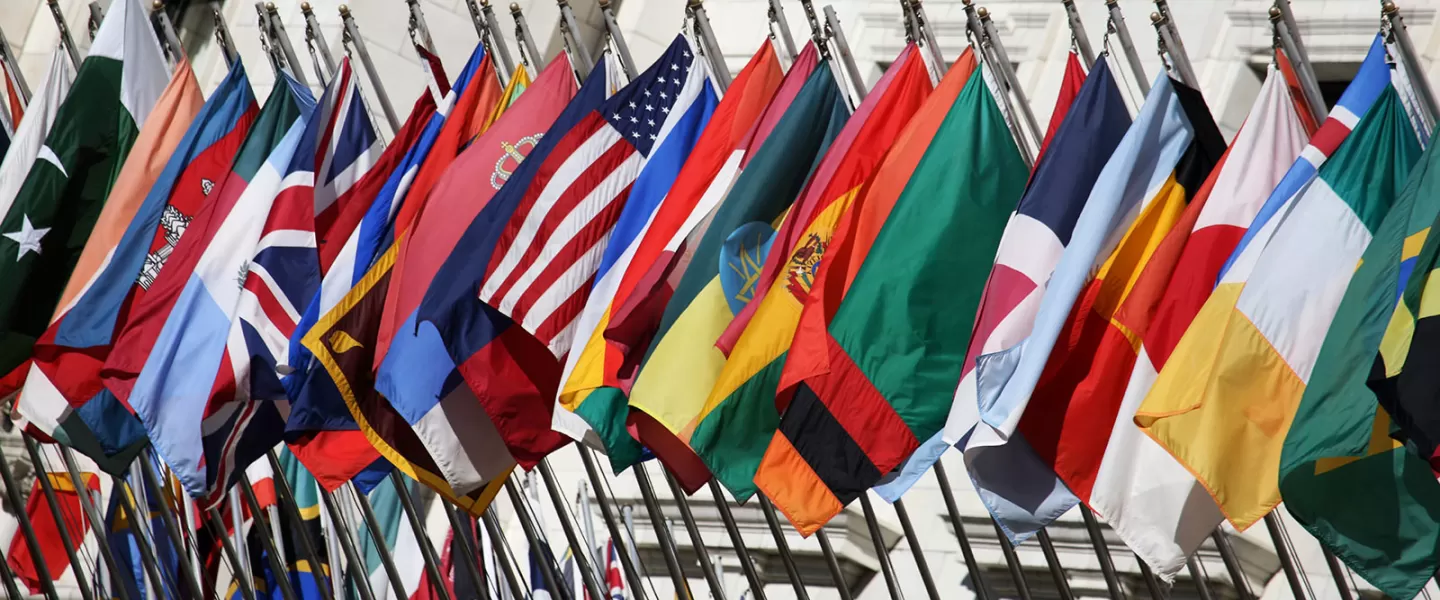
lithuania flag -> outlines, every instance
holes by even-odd
[[[32,168],[12,204],[0,220],[0,280],[7,282],[0,294],[0,373],[9,373],[26,360],[37,337],[47,328],[52,313],[119,171],[147,118],[170,79],[157,39],[139,0],[117,0],[99,29],[89,52]]]
[[[933,90],[927,68],[915,45],[907,46],[857,110],[816,169],[804,192],[786,217],[784,226],[774,235],[773,248],[758,275],[752,300],[739,312],[716,344],[730,354],[696,421],[690,445],[736,498],[746,499],[756,491],[752,478],[780,418],[774,395],[787,350],[795,332],[802,306],[838,223],[906,125]]]
[[[1002,232],[1024,190],[1028,170],[984,79],[968,51],[951,69],[935,93],[898,138],[879,171],[842,222],[805,304],[780,380],[780,395],[788,405],[753,480],[804,534],[812,533],[891,470],[944,425],[978,305]]]
[[[1440,565],[1440,525],[1432,512],[1440,503],[1440,486],[1433,472],[1435,396],[1440,389],[1435,373],[1437,292],[1433,287],[1440,264],[1440,236],[1429,235],[1440,213],[1440,153],[1432,146],[1411,172],[1407,184],[1376,231],[1340,303],[1284,442],[1279,469],[1280,492],[1289,511],[1306,529],[1359,574],[1393,598],[1415,597]],[[1365,152],[1350,168],[1357,174],[1378,170],[1366,167],[1394,164],[1397,178],[1409,162],[1385,160],[1384,153]],[[1414,138],[1402,114],[1393,112],[1387,128],[1396,139],[1408,137],[1413,156]],[[1398,106],[1397,95],[1388,92],[1374,110],[1378,113],[1387,100]],[[1366,133],[1363,123],[1353,135]]]

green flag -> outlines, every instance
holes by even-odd
[[[1407,182],[1366,249],[1328,331],[1314,370],[1284,442],[1279,471],[1281,496],[1292,515],[1323,544],[1369,582],[1395,598],[1414,598],[1440,565],[1440,486],[1426,461],[1391,438],[1391,417],[1382,407],[1385,377],[1401,373],[1408,360],[1433,362],[1435,356],[1407,357],[1424,286],[1440,263],[1440,237],[1428,235],[1440,212],[1440,154],[1431,147],[1405,180],[1405,171],[1414,163],[1419,146],[1393,88],[1384,94],[1371,111],[1388,111],[1387,126],[1375,131],[1394,140],[1381,146],[1390,153],[1363,157],[1365,162],[1346,169],[1348,179],[1373,191],[1389,180]]]
[[[26,361],[36,337],[43,333],[115,179],[144,122],[169,81],[168,69],[146,12],[137,0],[116,0],[102,24],[36,160],[9,209],[0,220],[0,280],[7,283],[0,292],[0,374],[8,373]]]

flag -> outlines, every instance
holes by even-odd
[[[181,60],[170,85],[144,130],[99,216],[61,298],[58,313],[36,343],[34,360],[20,396],[20,410],[42,433],[70,443],[92,434],[98,442],[98,448],[80,448],[98,459],[113,458],[128,464],[122,454],[132,454],[145,436],[141,422],[103,386],[100,374],[118,328],[126,322],[129,310],[144,295],[217,180],[222,179],[259,110],[243,67],[238,61],[208,100],[200,104],[200,90],[187,62]],[[154,163],[164,159],[163,168],[150,176]],[[89,433],[74,430],[88,427]]]
[[[383,156],[384,144],[374,130],[359,89],[357,78],[348,55],[342,61],[317,103],[298,151],[314,157],[304,181],[286,188],[286,194],[313,196],[316,241],[321,273],[328,272],[346,250],[344,243],[370,205],[370,199],[374,197],[377,178],[369,178],[371,185],[361,185]]]
[[[1287,509],[1306,529],[1359,574],[1391,597],[1413,597],[1420,593],[1440,564],[1440,527],[1429,508],[1440,504],[1440,488],[1428,463],[1427,416],[1433,412],[1434,377],[1410,362],[1428,360],[1434,337],[1426,291],[1440,263],[1440,238],[1430,235],[1440,213],[1440,195],[1435,188],[1439,155],[1431,146],[1419,160],[1364,253],[1337,310],[1287,434],[1281,455],[1279,484]],[[1409,136],[1407,123],[1393,115],[1390,123],[1376,123],[1398,139]],[[1364,171],[1376,156],[1348,155],[1359,162],[1348,168]],[[1360,126],[1353,136],[1370,133]],[[1380,104],[1372,112],[1388,109]],[[1342,160],[1342,149],[1333,160]]]
[[[700,102],[705,73],[692,71],[693,53],[686,37],[678,36],[646,71],[602,103],[588,104],[585,113],[566,111],[551,129],[544,142],[556,142],[537,165],[531,156],[470,225],[434,279],[419,308],[417,322],[433,322],[461,375],[492,416],[512,453],[527,467],[565,441],[550,429],[562,359],[576,336],[577,323],[603,261],[605,249],[633,189],[645,189],[663,166],[678,158],[664,142],[689,110]],[[523,388],[497,380],[522,378],[528,385]],[[588,81],[577,98],[588,99],[587,88],[605,83]]]
[[[109,581],[112,586],[123,586],[129,598],[144,600],[152,597],[147,593],[151,588],[147,584],[146,568],[146,561],[153,560],[160,576],[178,588],[181,553],[171,544],[169,536],[157,533],[163,531],[163,521],[157,512],[169,509],[159,498],[159,490],[127,477],[116,481],[111,493],[106,513],[105,536],[100,542],[108,544],[119,568],[128,576]],[[139,539],[140,535],[146,537],[153,554],[145,551]],[[157,599],[164,597],[163,590],[155,589]],[[144,533],[137,532],[140,527],[147,528]]]
[[[142,368],[128,368],[123,377],[133,377],[127,400],[142,419],[153,445],[203,510],[214,505],[240,469],[278,443],[284,421],[277,402],[285,398],[273,366],[284,358],[285,340],[298,315],[297,306],[319,286],[319,264],[315,246],[313,201],[302,195],[284,194],[286,187],[304,184],[313,173],[314,154],[299,151],[315,106],[308,90],[287,76],[281,79],[289,94],[272,102],[294,102],[300,109],[288,129],[236,198],[227,189],[198,213],[145,300],[154,308],[170,307],[165,316],[147,310],[132,318],[134,346],[150,342],[148,355],[112,355],[107,370],[140,362]],[[116,350],[128,342],[123,332]]]
[[[0,161],[0,213],[8,212],[44,146],[49,131],[70,89],[74,77],[74,73],[65,49],[57,47],[52,53],[50,63],[40,87],[36,91],[28,107],[31,117],[18,124],[11,139],[11,147]],[[0,395],[8,395],[18,387],[8,383],[8,379],[0,379]]]
[[[777,396],[787,407],[753,479],[802,534],[812,533],[873,485],[943,426],[983,286],[1007,219],[1021,196],[1028,169],[970,52],[956,62],[902,132],[838,226],[805,302],[779,381]]]
[[[1186,558],[1204,542],[1222,518],[1216,506],[1201,492],[1192,475],[1131,423],[1155,373],[1150,355],[1163,356],[1167,329],[1190,317],[1180,306],[1198,307],[1213,285],[1215,274],[1262,203],[1303,148],[1308,133],[1280,73],[1272,68],[1245,122],[1225,156],[1197,192],[1195,184],[1206,165],[1202,155],[1180,165],[1174,179],[1191,201],[1164,239],[1152,248],[1141,272],[1130,266],[1128,279],[1116,279],[1125,249],[1140,241],[1134,228],[1103,274],[1089,285],[1082,302],[1076,305],[1018,430],[1079,498],[1104,517],[1114,530],[1164,579],[1184,569]]]
[[[360,552],[365,563],[365,570],[377,600],[407,600],[431,585],[425,573],[425,565],[419,544],[425,532],[415,532],[404,514],[397,488],[392,485],[380,485],[367,495],[380,527],[380,531],[371,530],[366,526],[367,535],[356,534],[360,541]],[[402,598],[397,597],[380,558],[381,543],[390,553],[407,595]],[[407,493],[411,493],[407,479]],[[444,581],[433,583],[443,585]]]
[[[757,490],[753,478],[785,407],[774,392],[806,296],[840,218],[846,213],[861,187],[873,175],[889,147],[932,91],[930,76],[917,47],[908,44],[857,109],[828,150],[801,194],[768,244],[773,245],[760,270],[751,300],[738,310],[715,344],[729,355],[696,421],[689,444],[737,499],[749,498]]]
[[[1360,70],[1328,119],[1267,200],[1221,272],[1220,281],[1179,340],[1134,417],[1135,423],[1180,461],[1215,498],[1227,520],[1243,531],[1279,504],[1278,468],[1285,432],[1312,372],[1321,342],[1364,249],[1396,194],[1384,186],[1397,185],[1420,151],[1413,132],[1401,135],[1391,131],[1394,106],[1389,80],[1384,48],[1378,36]],[[1333,151],[1333,159],[1316,168]]]
[[[638,298],[633,295],[652,291],[642,288],[644,278],[673,265],[674,250],[714,207],[729,187],[745,152],[735,150],[760,117],[783,75],[772,45],[767,41],[745,66],[720,103],[704,61],[691,70],[683,95],[700,88],[684,114],[667,121],[656,149],[639,178],[605,250],[595,284],[579,321],[573,346],[567,353],[557,414],[570,411],[595,421],[589,426],[614,436],[617,429],[623,430],[629,413],[624,390],[629,389],[641,352],[653,330],[653,316],[632,316],[652,323],[621,322],[620,308],[635,302],[655,302],[657,298]],[[696,488],[710,478],[705,466],[672,434],[651,433],[655,421],[636,419],[638,440],[653,450],[686,489]],[[575,419],[555,418],[558,429],[577,439],[583,438],[585,428],[566,427]],[[633,454],[633,441],[618,447],[612,460]],[[594,397],[596,405],[584,407]]]
[[[76,76],[75,82],[60,108],[33,165],[0,221],[0,276],[7,284],[0,296],[0,373],[9,373],[28,359],[34,342],[47,327],[70,274],[111,187],[167,84],[167,66],[145,11],[137,0],[121,0],[112,6]]]
[[[1086,73],[1075,51],[1071,51],[1067,56],[1066,65],[1055,107],[1052,113],[1045,136],[1035,157],[1034,164],[1038,166],[1059,129],[1080,91],[1086,79]]]
[[[626,600],[625,584],[620,567],[620,558],[614,540],[610,539],[606,543],[606,560],[604,570],[604,582],[610,596],[610,600]]]
[[[567,60],[553,61],[528,92],[461,154],[427,198],[415,198],[416,202],[434,203],[433,208],[419,212],[413,231],[402,232],[351,291],[311,331],[304,341],[336,384],[347,409],[372,446],[400,470],[450,498],[482,493],[461,505],[478,513],[498,489],[494,484],[516,464],[473,395],[451,375],[455,367],[444,350],[427,344],[438,342],[438,337],[421,338],[415,324],[393,314],[413,315],[431,278],[473,217],[539,143],[544,131],[575,95],[576,85]],[[360,345],[336,345],[347,338]],[[441,388],[447,380],[454,382],[446,390]],[[407,357],[420,358],[406,365]],[[455,432],[468,431],[463,439]],[[392,286],[392,279],[405,283]]]
[[[0,78],[4,78],[5,86],[6,107],[8,111],[8,119],[12,134],[20,125],[27,110],[15,86],[14,74],[10,73],[8,65],[0,65]]]
[[[662,442],[666,430],[688,444],[688,425],[701,407],[725,358],[713,345],[733,313],[720,284],[722,247],[726,237],[747,223],[758,222],[755,227],[769,227],[794,200],[821,155],[841,129],[850,112],[827,64],[820,63],[818,50],[811,44],[800,54],[757,119],[735,148],[740,160],[730,180],[717,176],[703,192],[721,195],[714,201],[702,195],[702,201],[719,202],[691,231],[638,281],[629,301],[616,309],[615,322],[606,330],[607,343],[629,348],[625,361],[640,361],[628,399],[638,431],[662,457],[678,453],[683,457],[691,451]],[[626,426],[626,416],[606,421],[607,406],[623,400],[623,389],[601,388],[572,408],[587,422],[575,424],[569,411],[556,411],[556,427],[573,436],[592,430],[606,448],[612,466],[617,472],[640,460],[641,448]]]
[[[22,510],[30,522],[41,547],[41,560],[54,581],[83,577],[90,565],[72,565],[59,536],[59,527],[63,525],[76,545],[82,544],[89,534],[89,521],[81,515],[80,492],[89,493],[92,499],[99,499],[101,491],[100,478],[82,467],[81,485],[77,487],[68,472],[48,472],[45,465],[34,465],[38,476],[47,477],[62,511],[58,517],[51,511],[38,478],[33,481],[25,507],[11,507],[17,511]],[[5,555],[9,568],[28,589],[30,594],[41,594],[43,587],[31,550],[23,535],[16,535],[6,544]],[[61,465],[59,455],[52,444],[43,444],[40,452],[49,465]]]

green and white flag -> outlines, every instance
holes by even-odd
[[[72,84],[75,74],[64,49],[58,47],[52,52],[50,65],[42,83],[26,109],[25,116],[16,130],[9,150],[0,163],[0,214],[7,213],[19,192],[45,143],[47,135]]]
[[[43,332],[116,177],[144,123],[169,80],[169,71],[141,0],[115,0],[97,33],[87,58],[80,65],[73,86],[60,107],[34,163],[0,222],[0,303],[0,374],[8,373],[24,363],[36,338]]]

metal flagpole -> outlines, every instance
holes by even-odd
[[[1288,546],[1283,542],[1281,530],[1282,524],[1272,511],[1263,518],[1281,564],[1292,593],[1297,600],[1302,600],[1306,597],[1298,568]]]
[[[929,568],[928,564],[905,505],[902,499],[897,498],[893,506],[909,544],[924,585],[930,600],[939,600],[940,596]]]
[[[209,6],[211,10],[215,28],[214,35],[224,57],[228,68],[232,67],[239,60],[238,53],[234,47],[233,41],[219,3],[217,0],[211,0]]]
[[[1179,46],[1174,42],[1173,32],[1167,24],[1168,20],[1161,12],[1152,12],[1151,17],[1152,24],[1155,28],[1159,38],[1161,47],[1161,54],[1170,56],[1170,62],[1181,81],[1192,88],[1196,87],[1194,72],[1188,61],[1188,57],[1179,51]]]
[[[284,26],[274,2],[266,2],[264,7],[268,17],[268,23],[273,40],[278,38],[280,48],[283,53],[286,63],[292,74],[303,86],[310,87],[302,65],[298,59]]]
[[[1217,527],[1211,534],[1211,538],[1220,555],[1232,582],[1232,586],[1237,590],[1239,600],[1253,600],[1254,596],[1232,546],[1221,528]]]
[[[1213,600],[1213,596],[1210,590],[1208,581],[1200,567],[1198,560],[1193,556],[1187,557],[1187,569],[1196,585],[1197,592],[1202,600]],[[1137,554],[1136,556],[1137,561],[1144,562]]]
[[[1068,577],[1061,564],[1051,539],[1046,530],[1042,528],[1036,532],[1035,538],[1040,546],[1055,585],[1062,600],[1073,600],[1073,594],[1068,582]]]
[[[467,571],[471,578],[476,581],[483,581],[484,577],[479,568],[480,558],[480,553],[477,548],[478,544],[468,536],[461,536],[457,534],[463,562],[465,562]],[[441,504],[446,513],[453,532],[475,531],[474,518],[468,513],[462,514],[454,505],[442,500]]]
[[[321,499],[330,515],[331,524],[337,531],[337,537],[348,566],[349,577],[363,600],[375,600],[375,595],[368,578],[364,571],[365,563],[357,548],[357,544],[352,528],[348,526],[347,519],[340,509],[334,498],[334,494],[321,487],[319,491]]]
[[[1431,87],[1422,64],[1420,63],[1398,7],[1395,2],[1385,2],[1382,9],[1383,16],[1391,23],[1390,30],[1401,56],[1407,67],[1407,72],[1429,117],[1429,123],[1435,123],[1440,117],[1440,106]]]
[[[29,104],[31,93],[29,87],[18,68],[18,63],[8,40],[0,29],[0,50],[7,74],[19,92],[23,104]]]
[[[976,12],[985,35],[985,39],[994,53],[996,60],[994,61],[1014,97],[1014,104],[1018,105],[1019,112],[1031,134],[1031,140],[1038,145],[1044,139],[1044,130],[1040,129],[1025,93],[1020,85],[1005,47],[987,9],[981,6]]]
[[[47,0],[47,4],[59,30],[61,41],[70,56],[73,65],[78,71],[81,61],[81,59],[67,24],[58,4],[58,0]]]
[[[311,5],[307,2],[302,2],[301,9],[306,23],[305,34],[307,42],[319,55],[325,69],[327,78],[332,77],[336,69],[336,64],[332,54],[319,23],[313,12]]]
[[[637,538],[635,534],[634,513],[634,504],[626,504],[622,508],[623,523],[628,539],[636,543]],[[640,561],[637,548],[633,542],[629,547],[629,554],[633,562],[638,565],[643,569],[643,565]],[[647,583],[649,574],[642,570],[641,574],[647,577]]]
[[[350,570],[349,566],[345,563],[340,546],[338,528],[334,523],[334,517],[322,502],[319,506],[319,519],[324,546],[326,550],[327,562],[331,567],[330,587],[333,598],[346,598],[348,595],[345,589],[347,574]]]
[[[360,35],[356,24],[348,5],[341,4],[338,9],[343,21],[344,33],[342,42],[347,41],[353,45],[354,51],[358,56],[372,84],[372,89],[379,101],[382,109],[393,132],[399,132],[400,123],[388,96],[382,84],[363,39]]]
[[[317,546],[299,511],[297,497],[274,450],[269,450],[266,455],[272,470],[272,476],[277,494],[277,501],[288,520],[299,533],[292,537],[298,540],[298,547],[301,554],[301,558],[305,559],[314,573],[322,573],[322,564]],[[322,600],[334,600],[335,596],[333,586],[317,585],[320,590]],[[331,567],[329,577],[337,581],[340,575],[335,556],[329,556],[329,563]]]
[[[1317,121],[1324,121],[1328,112],[1312,66],[1308,60],[1297,29],[1295,29],[1293,16],[1289,12],[1289,0],[1277,0],[1269,12],[1270,19],[1285,52],[1297,76],[1303,93],[1312,113]]]
[[[562,34],[566,35],[570,40],[572,50],[575,54],[577,71],[582,80],[587,76],[591,68],[596,64],[589,51],[580,37],[578,24],[568,0],[557,0],[561,15]]]
[[[704,577],[715,598],[724,598],[723,586],[717,573],[692,512],[688,499],[683,490],[673,476],[667,470],[664,474],[681,515],[681,519],[689,535]]]
[[[521,492],[517,490],[513,481],[507,481],[504,486],[512,504],[517,513],[525,535],[530,546],[532,559],[539,560],[541,576],[545,586],[552,596],[566,600],[579,600],[570,598],[570,591],[560,584],[562,580],[553,555],[537,530],[536,522]],[[538,551],[543,547],[545,552]]]
[[[71,449],[63,445],[59,445],[62,460],[69,474],[82,510],[83,516],[88,520],[93,531],[106,531],[106,523],[96,506],[94,500],[85,484],[76,459]],[[116,558],[108,543],[97,544],[101,557],[112,580],[112,593],[118,593],[122,600],[128,600],[128,591],[119,582],[123,581],[122,574],[129,571],[122,571]],[[4,462],[3,455],[0,455],[0,465]]]
[[[752,600],[766,600],[761,581],[752,561],[749,551],[740,533],[732,512],[718,483],[712,478],[708,483],[715,505],[721,517],[748,583]]]
[[[916,26],[925,41],[938,68],[943,71],[945,67],[945,61],[932,27],[925,14],[921,0],[908,0],[910,8],[916,21]]]
[[[1024,574],[1023,567],[1019,561],[1018,556],[1006,533],[997,520],[992,519],[992,524],[1000,546],[1013,580],[1017,587],[1017,593],[1022,600],[1031,600],[1032,597]]]
[[[987,36],[981,24],[972,0],[962,0],[966,17],[966,24],[973,46],[980,56],[982,68],[988,69],[993,79],[1000,88],[1001,94],[1005,101],[1001,107],[1008,128],[1028,167],[1033,168],[1033,154],[1029,148],[1030,141],[1021,133],[1009,95],[1004,90],[1010,86],[996,65],[999,61],[995,56],[993,47],[987,43]]]
[[[0,548],[0,579],[2,579],[8,598],[13,598],[18,599],[27,597],[19,589],[15,581],[15,576],[8,564],[8,557],[6,556],[4,548]],[[253,598],[248,598],[245,600],[253,600]]]
[[[867,93],[861,74],[849,47],[839,20],[832,5],[826,5],[824,9],[826,28],[829,38],[836,44],[836,50],[844,64],[847,75],[857,95],[857,102],[864,99]]]
[[[417,540],[424,562],[426,573],[438,593],[441,600],[452,600],[449,589],[444,585],[444,580],[439,568],[440,561],[429,537],[426,533],[424,523],[407,486],[398,471],[392,469],[389,478],[399,498],[402,509]],[[466,567],[476,584],[483,586],[483,582],[478,575],[478,561],[470,560],[474,557],[466,557]]]
[[[499,54],[500,60],[506,71],[507,78],[515,70],[515,63],[506,42],[503,37],[499,22],[489,0],[481,0],[481,11],[484,17],[485,25],[490,33],[490,39],[495,51]],[[466,0],[473,6],[475,0]]]
[[[779,36],[788,55],[789,59],[793,61],[797,54],[797,50],[794,39],[785,16],[783,6],[780,0],[769,0],[769,8],[768,17],[775,27],[779,32]]]
[[[603,598],[609,590],[601,584],[598,572],[592,563],[593,556],[587,542],[577,533],[577,526],[571,519],[565,507],[565,500],[547,460],[542,459],[539,464],[540,477],[557,512],[558,517],[585,587],[592,597]]]
[[[860,500],[867,526],[887,587],[891,600],[903,600],[903,595],[900,590],[893,565],[890,559],[888,550],[885,545],[875,512],[867,491],[860,494]],[[827,18],[829,11],[827,5]]]
[[[599,0],[599,6],[602,12],[606,32],[615,45],[623,68],[628,78],[633,79],[637,76],[638,72],[625,39],[619,28],[610,5],[610,0]]]
[[[758,499],[770,530],[777,544],[777,550],[787,575],[791,582],[798,600],[809,600],[808,592],[802,580],[795,563],[775,510],[768,498],[762,492],[755,495]]]
[[[159,493],[162,506],[160,510],[162,524],[171,543],[179,556],[185,557],[177,561],[177,570],[186,589],[198,598],[202,597],[201,584],[202,579],[194,569],[194,563],[189,559],[194,549],[191,539],[182,532],[175,514],[171,512],[172,507],[178,506],[168,486],[163,486],[152,464],[150,449],[142,450],[137,460],[142,482],[142,490],[146,485]]]
[[[205,522],[211,533],[221,544],[222,553],[230,565],[232,576],[245,600],[256,600],[255,591],[253,587],[253,580],[245,576],[241,561],[235,546],[225,530],[223,524],[223,520],[215,508],[211,508],[206,513]]]
[[[288,575],[288,567],[279,559],[279,551],[275,544],[274,537],[267,519],[261,517],[264,513],[253,490],[253,484],[243,472],[234,488],[238,488],[245,504],[249,509],[252,520],[252,527],[259,529],[259,537],[281,594],[285,600],[295,600],[299,598]],[[237,514],[241,508],[234,506],[231,510]]]
[[[237,485],[232,487],[227,491],[229,504],[231,508],[230,513],[232,535],[237,546],[247,549],[240,554],[242,570],[246,577],[254,577],[255,566],[251,564],[248,545],[244,536],[243,517],[241,510],[242,502]]]
[[[170,48],[169,54],[173,63],[177,63],[186,55],[168,13],[164,9],[163,0],[154,0],[152,7],[152,14],[160,30],[166,45]]]
[[[142,512],[139,506],[143,499],[138,497],[134,490],[124,478],[112,475],[113,488],[112,492],[121,496],[119,505],[123,515],[129,523],[132,537],[136,540],[145,577],[149,582],[149,591],[154,593],[149,597],[165,597],[167,588],[173,594],[179,592],[171,586],[167,586],[161,573],[155,548],[149,529],[150,520],[148,507]],[[130,472],[133,477],[134,470]]]
[[[517,47],[521,54],[521,59],[536,72],[541,66],[543,59],[535,45],[534,40],[522,11],[518,3],[511,3],[510,10],[515,26],[515,35],[517,39]]]
[[[1143,95],[1148,95],[1150,88],[1150,83],[1146,75],[1117,0],[1105,0],[1109,11],[1109,24],[1108,31],[1115,33],[1134,77]]]
[[[675,543],[668,530],[664,526],[664,516],[643,463],[637,463],[632,468],[650,519],[651,525],[661,549],[667,569],[677,594],[684,593],[683,598],[690,597],[688,584],[680,564]]]
[[[829,57],[829,52],[825,32],[815,12],[813,5],[812,0],[801,0],[802,7],[811,31],[811,38],[821,56],[827,58]]]
[[[97,31],[104,17],[104,11],[95,0],[88,4],[89,12],[89,17],[87,21],[87,27],[90,38],[93,42]]]
[[[1158,12],[1162,16],[1165,27],[1169,32],[1170,39],[1166,41],[1173,61],[1178,53],[1178,60],[1182,61],[1180,67],[1183,73],[1188,71],[1189,80],[1187,84],[1198,90],[1198,80],[1192,64],[1191,64],[1178,29],[1170,13],[1167,0],[1155,0],[1155,5]]]
[[[1137,562],[1151,597],[1154,600],[1164,600],[1166,597],[1157,577],[1154,574],[1150,567],[1142,560],[1137,558]]]
[[[78,572],[82,564],[77,552],[77,547],[69,530],[69,523],[60,504],[40,451],[38,443],[29,435],[22,432],[22,438],[35,470],[36,476],[51,514],[55,516],[59,536],[69,562]],[[76,576],[76,580],[83,600],[94,600],[95,596],[86,577]],[[16,506],[17,516],[23,508]],[[75,492],[80,493],[79,487]],[[0,456],[0,461],[5,460]]]
[[[486,534],[490,538],[492,547],[499,548],[493,552],[497,557],[512,596],[516,600],[528,597],[521,584],[522,580],[519,575],[517,568],[507,547],[502,544],[499,522],[492,509],[485,512],[482,518]]]
[[[1123,593],[1109,549],[1097,520],[1092,511],[1082,503],[1079,507],[1086,529],[1100,565],[1101,571],[1106,583],[1108,590],[1112,597],[1121,597]]]
[[[829,538],[823,527],[816,531],[816,538],[820,545],[828,569],[835,584],[837,592],[841,600],[853,600],[852,595]]]
[[[903,24],[907,43],[915,43],[918,45],[925,45],[921,41],[920,34],[916,25],[916,19],[912,8],[908,0],[900,0],[903,17]]]
[[[574,445],[580,455],[601,511],[602,516],[612,541],[615,545],[619,559],[627,581],[632,590],[636,600],[648,600],[644,587],[645,583],[637,567],[638,560],[632,552],[633,546],[621,533],[620,525],[610,497],[606,489],[604,481],[591,451],[580,442]]]
[[[285,71],[283,56],[277,44],[273,39],[268,16],[264,10],[262,2],[256,2],[255,6],[257,11],[257,27],[262,47],[271,66],[277,81],[281,73]]]
[[[39,540],[25,509],[26,504],[21,501],[19,486],[4,454],[0,449],[0,480],[4,485],[8,501],[14,511],[24,539],[30,551],[32,560],[45,597],[50,600],[58,600],[58,595],[54,585],[54,580],[45,561]],[[83,480],[76,478],[72,480],[78,495],[84,496]],[[37,477],[47,476],[41,470],[40,466],[36,465]],[[112,570],[112,574],[118,576],[118,571]],[[58,514],[54,514],[57,519],[63,518]]]
[[[392,589],[397,598],[408,596],[392,555],[382,532],[380,524],[368,499],[355,488],[352,481],[340,489],[346,493],[354,496],[355,501],[359,508],[367,530],[381,562]],[[417,541],[421,534],[417,533]]]
[[[942,463],[937,461],[933,467],[947,512],[960,544],[967,570],[974,581],[978,600],[989,600],[989,592],[986,586],[977,560],[967,534],[945,470]],[[1016,580],[1017,587],[1022,589],[1026,588],[1023,577]],[[1028,590],[1021,596],[1028,597]],[[1007,560],[1010,554],[1006,554]]]
[[[1341,564],[1339,560],[1329,549],[1322,546],[1328,568],[1330,571],[1338,589],[1342,600],[1353,600],[1354,596],[1349,586],[1345,572],[1345,567]]]
[[[1095,56],[1074,0],[1062,0],[1067,16],[1073,40],[1087,70],[1093,66]]]
[[[704,47],[718,86],[722,92],[727,90],[732,81],[731,73],[723,58],[723,53],[720,48],[703,5],[703,0],[689,0],[687,8],[694,19]]]
[[[437,53],[435,46],[418,0],[406,0],[409,11],[409,28],[413,35],[418,35],[420,44],[433,54]]]
[[[582,520],[582,533],[596,569],[603,582],[604,578],[604,566],[605,562],[601,555],[600,545],[597,538],[590,503],[588,481],[581,479],[579,483],[576,505]]]

